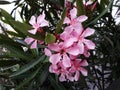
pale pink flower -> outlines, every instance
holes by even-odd
[[[73,29],[77,29],[77,31],[80,27],[81,29],[81,23],[87,20],[88,17],[84,15],[82,15],[78,17],[77,16],[77,9],[76,8],[72,8],[74,9],[70,10],[70,19],[69,17],[65,17],[64,24],[66,24],[71,25],[69,26]]]
[[[35,49],[33,48],[37,48],[37,40],[33,38],[29,37],[25,39],[25,42],[30,45],[31,45],[30,48]]]
[[[90,28],[87,28],[86,30],[82,32],[80,36],[79,35],[77,44],[79,48],[80,52],[80,54],[83,54],[84,52],[84,47],[85,49],[84,45],[86,45],[86,47],[90,50],[94,49],[95,48],[95,44],[90,40],[89,40],[85,38],[91,35],[95,32],[95,30]]]
[[[49,26],[48,21],[45,20],[45,16],[44,11],[41,16],[40,14],[37,18],[37,21],[35,16],[32,16],[29,22],[32,26],[34,29],[27,31],[32,34],[36,34],[36,33],[39,27],[40,28],[45,26]]]
[[[74,80],[77,81],[78,81],[78,80],[80,76],[80,72],[85,76],[87,76],[87,70],[83,67],[88,66],[88,64],[86,60],[76,59],[72,61],[72,66],[69,71],[72,75],[73,73]]]

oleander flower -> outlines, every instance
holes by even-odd
[[[49,26],[48,21],[45,20],[45,16],[44,12],[36,18],[35,16],[32,16],[29,22],[31,24],[34,29],[27,31],[32,34],[36,34],[37,30],[42,27],[47,26]]]

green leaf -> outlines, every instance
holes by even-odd
[[[44,54],[43,56],[39,56],[41,57],[36,60],[34,60],[20,68],[19,70],[14,73],[10,75],[10,77],[14,77],[19,75],[29,70],[39,63],[40,62],[45,59],[45,58]]]
[[[67,9],[65,8],[63,11],[61,19],[57,25],[56,29],[56,33],[61,33],[63,23],[66,16]]]
[[[77,16],[84,15],[85,15],[85,8],[82,0],[76,0],[77,12]]]
[[[109,7],[105,8],[103,12],[101,12],[101,14],[89,23],[84,27],[86,27],[94,23],[104,15],[105,15],[107,11],[108,11],[111,6],[113,2],[113,0],[111,0],[111,1],[108,6]]]
[[[0,0],[0,4],[3,4],[1,5],[6,4],[10,4],[10,2],[9,1],[1,0]]]
[[[38,73],[40,69],[39,67],[36,71],[31,74],[28,78],[24,79],[24,80],[20,85],[15,88],[15,90],[19,90],[25,85],[31,81]]]
[[[48,44],[55,42],[56,38],[53,34],[47,33],[46,32],[45,42]]]
[[[31,26],[25,23],[22,23],[18,21],[10,20],[10,22],[14,29],[24,34],[24,35],[32,37],[39,40],[44,40],[44,36],[42,34],[38,33],[35,35],[28,33],[28,30],[31,30],[33,28]]]
[[[19,63],[19,61],[15,60],[0,60],[0,67],[5,67],[12,66]]]
[[[49,65],[47,64],[45,64],[44,67],[43,71],[42,71],[38,80],[39,80],[40,85],[42,85],[48,76],[49,72],[48,67],[49,69]]]
[[[52,76],[49,76],[49,79],[51,83],[55,90],[66,90],[64,86],[62,84],[58,83],[54,80]]]
[[[2,16],[6,18],[6,20],[14,20],[12,16],[6,11],[4,9],[0,8],[1,17]]]

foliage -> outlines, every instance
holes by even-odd
[[[47,42],[45,43],[50,43],[55,41],[56,37],[53,35],[56,33],[60,33],[64,30],[62,30],[62,25],[65,17],[66,11],[66,9],[64,5],[65,4],[65,0],[31,0],[22,0],[15,0],[14,2],[10,2],[2,0],[0,4],[6,4],[15,3],[15,8],[13,9],[12,14],[16,11],[19,6],[21,8],[20,15],[22,19],[22,22],[16,21],[15,18],[4,10],[0,8],[0,18],[3,23],[10,25],[13,29],[13,31],[7,30],[4,26],[0,24],[2,32],[0,35],[0,44],[1,48],[0,57],[0,89],[11,90],[9,89],[15,88],[15,90],[81,90],[85,88],[92,88],[92,90],[96,87],[100,90],[103,90],[116,79],[120,77],[120,67],[119,69],[120,63],[120,54],[119,56],[120,50],[120,34],[119,25],[116,25],[113,17],[112,16],[112,7],[118,4],[119,0],[113,5],[114,0],[100,0],[100,3],[97,2],[97,0],[92,0],[95,2],[94,3],[86,7],[85,8],[83,3],[79,0],[73,0],[73,2],[71,2],[71,6],[73,6],[73,3],[76,1],[78,16],[84,14],[88,16],[88,20],[82,24],[86,27],[90,27],[95,29],[96,31],[94,35],[88,38],[92,39],[95,42],[96,46],[95,50],[91,51],[90,52],[91,56],[86,60],[89,62],[89,66],[87,67],[89,75],[86,77],[81,76],[79,81],[75,82],[62,82],[62,83],[58,81],[58,76],[57,76],[53,74],[49,73],[49,69],[48,69],[50,65],[48,58],[49,57],[44,56],[44,51],[45,45],[38,45],[38,48],[34,49],[31,49],[30,46],[25,43],[24,40],[27,36],[29,36],[38,40],[43,40]],[[50,22],[50,28],[46,27],[43,28],[45,32],[47,32],[46,36],[44,37],[42,33],[37,32],[36,36],[27,32],[31,27],[29,23],[29,21],[32,15],[40,16],[39,15],[44,11],[46,15],[46,19]],[[90,83],[93,87],[89,86]],[[93,6],[97,6],[94,9]]]

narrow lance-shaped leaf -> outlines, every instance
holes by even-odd
[[[76,0],[77,10],[77,16],[84,15],[85,15],[85,8],[83,2],[83,0]]]
[[[105,14],[111,6],[113,2],[113,0],[111,0],[111,1],[106,9],[104,9],[104,11],[97,17],[92,21],[85,26],[86,27],[94,23],[104,15],[105,15]]]
[[[29,25],[25,23],[22,23],[18,21],[10,20],[12,21],[10,21],[14,28],[15,29],[16,29],[20,32],[26,35],[34,38],[40,40],[44,40],[44,36],[42,34],[38,33],[35,35],[28,33],[28,29],[29,31],[32,27]]]
[[[10,77],[14,77],[19,75],[29,70],[39,63],[41,61],[45,59],[45,56],[44,55],[42,56],[36,60],[33,61],[25,65],[20,69],[14,73],[10,75]]]
[[[57,23],[56,33],[61,33],[62,26],[65,18],[66,16],[67,9],[65,7],[62,14],[62,17],[58,24]]]
[[[12,16],[7,12],[1,8],[0,9],[1,16],[3,16],[7,19],[5,20],[14,20]]]
[[[39,67],[35,72],[34,72],[27,78],[18,86],[14,89],[16,90],[19,90],[25,85],[31,81],[38,73],[40,69]]]
[[[1,5],[6,4],[10,4],[10,2],[9,1],[1,0],[0,1],[0,3]]]

